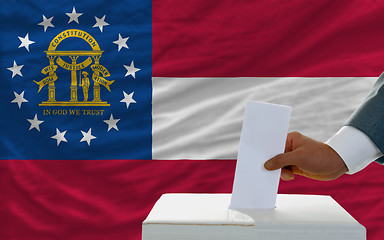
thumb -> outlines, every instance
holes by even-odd
[[[264,165],[265,169],[270,170],[276,170],[287,166],[294,165],[295,165],[297,157],[295,155],[295,151],[293,151],[291,152],[285,153],[277,155],[274,157],[268,160]]]

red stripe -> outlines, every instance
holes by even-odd
[[[301,0],[283,1],[276,0],[264,1],[233,1],[229,0],[219,1],[189,0],[183,1],[173,0],[153,1],[153,76],[160,77],[234,77],[262,76],[269,77],[278,76],[287,77],[291,76],[302,77],[334,77],[360,76],[377,77],[383,70],[384,48],[384,5],[379,1],[324,1],[305,1]]]
[[[25,161],[0,161],[1,198],[7,201],[1,204],[1,216],[0,239],[83,239],[115,239],[132,239],[137,240],[141,239],[141,223],[146,217],[156,200],[164,193],[193,192],[231,192],[235,163],[234,161],[171,161],[129,160],[69,160],[65,161],[53,160],[41,161],[37,160]]]
[[[164,193],[231,193],[235,166],[235,161],[227,160],[195,161],[135,161],[131,160],[69,161],[0,161],[1,182],[3,187],[1,200],[5,198],[6,202],[1,202],[2,210],[0,233],[1,239],[95,239],[111,239],[118,240],[126,239],[141,240],[141,224],[158,198]],[[384,204],[382,200],[384,197],[382,171],[382,167],[376,164],[372,164],[362,172],[351,176],[344,176],[332,182],[321,182],[298,177],[292,182],[281,182],[279,193],[319,194],[330,195],[340,204],[368,230],[368,240],[380,240],[384,236],[383,221]]]

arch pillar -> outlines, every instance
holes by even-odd
[[[71,97],[70,102],[76,102],[78,101],[77,96],[77,71],[75,70],[71,70],[71,84],[70,88],[71,94],[70,92]],[[76,61],[79,56],[68,56],[71,58],[72,62],[72,66],[76,65]]]

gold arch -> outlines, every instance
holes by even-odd
[[[75,37],[80,38],[86,41],[91,47],[94,51],[100,51],[100,48],[96,40],[89,34],[84,31],[76,29],[69,29],[64,31],[63,31],[56,36],[50,43],[48,50],[49,51],[55,51],[58,45],[64,40],[71,37]]]

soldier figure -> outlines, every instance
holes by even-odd
[[[88,76],[88,73],[85,71],[82,72],[82,73],[84,77],[81,80],[80,85],[83,89],[84,99],[84,101],[87,101],[88,99],[88,92],[90,84],[89,79],[87,76]]]

